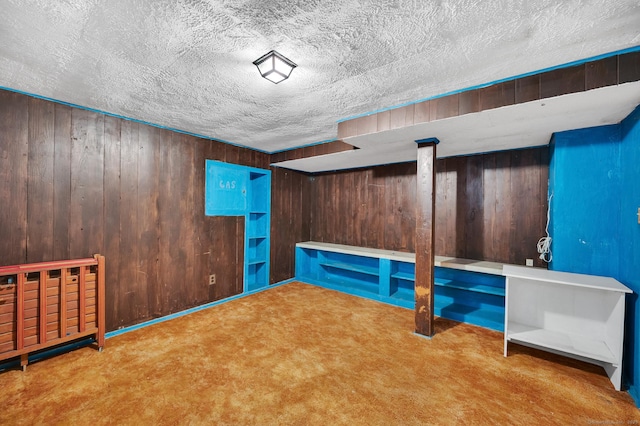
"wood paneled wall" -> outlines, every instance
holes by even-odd
[[[435,232],[436,254],[441,255],[518,264],[524,264],[526,258],[533,258],[536,266],[544,266],[537,256],[536,243],[544,234],[546,220],[548,177],[548,147],[439,159],[436,163],[436,215]],[[415,250],[416,163],[405,163],[366,169],[316,175],[311,177],[310,240],[411,252]]]
[[[0,265],[6,265],[83,257],[98,253],[106,255],[107,302],[107,330],[112,330],[239,293],[242,289],[244,224],[242,217],[204,217],[204,159],[213,159],[268,169],[269,155],[105,115],[0,90],[0,236]],[[216,285],[208,286],[208,274],[216,274]]]
[[[311,178],[305,174],[281,168],[272,168],[272,208],[270,282],[275,283],[292,278],[295,274],[295,243],[310,240],[310,222],[312,202]]]
[[[206,158],[267,169],[276,157],[296,158],[304,152],[270,155],[5,91],[0,91],[0,204],[0,265],[5,265],[91,256],[95,252],[107,256],[107,331],[134,324],[242,292],[244,223],[241,217],[204,217],[204,162]],[[295,242],[313,240],[405,251],[415,250],[415,211],[416,163],[401,164],[312,176],[279,168],[272,168],[271,283],[293,278]],[[437,161],[436,250],[439,254],[516,263],[535,256],[535,243],[544,231],[548,167],[547,148],[443,159]],[[216,285],[208,286],[208,274],[216,274]],[[331,149],[348,149],[336,143]]]

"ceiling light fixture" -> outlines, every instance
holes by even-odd
[[[258,69],[262,77],[276,84],[287,79],[290,75],[292,71],[298,65],[274,50],[272,50],[256,60],[253,63]]]

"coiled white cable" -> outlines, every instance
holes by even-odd
[[[550,237],[548,228],[550,220],[550,212],[551,200],[554,194],[550,194],[548,202],[547,220],[545,230],[547,236],[540,238],[537,244],[537,250],[540,254],[539,258],[547,263],[551,262],[552,258],[551,247],[552,238]]]

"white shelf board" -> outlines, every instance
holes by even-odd
[[[632,293],[630,289],[618,281],[610,277],[597,276],[547,270],[539,268],[534,268],[511,265],[505,265],[503,269],[503,275],[516,278],[552,283],[609,291]]]
[[[465,270],[474,272],[478,272],[496,275],[502,275],[505,264],[496,262],[484,261],[460,258],[441,256],[435,256],[435,266],[439,266],[454,269]]]
[[[322,250],[359,256],[381,258],[410,263],[415,263],[415,253],[408,253],[389,250],[369,248],[329,243],[309,241],[307,242],[296,243],[297,247],[318,250]],[[497,275],[503,275],[503,268],[506,264],[495,262],[467,259],[436,255],[434,261],[434,266]],[[527,267],[527,269],[537,269],[535,268]]]
[[[347,254],[366,257],[381,258],[411,263],[415,263],[415,254],[388,250],[361,247],[337,244],[320,242],[309,241],[296,244],[297,247],[311,249],[329,251],[337,253]]]
[[[522,324],[509,320],[506,339],[510,341],[526,343],[563,352],[612,364],[617,365],[619,361],[613,354],[607,344],[603,341],[580,335],[543,329]]]

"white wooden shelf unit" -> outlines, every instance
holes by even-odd
[[[602,366],[605,370],[616,390],[621,390],[625,305],[625,294],[633,292],[614,278],[537,269],[510,265],[505,265],[502,271],[506,278],[504,347],[504,356],[507,357],[508,341],[544,350]]]

